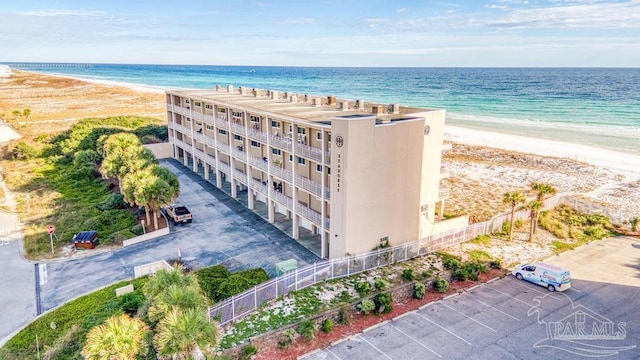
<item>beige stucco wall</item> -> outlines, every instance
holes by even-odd
[[[173,149],[171,144],[167,142],[151,144],[144,145],[145,147],[151,151],[152,151],[156,158],[160,159],[173,157]]]

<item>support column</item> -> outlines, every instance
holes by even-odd
[[[329,250],[328,243],[329,235],[327,232],[323,231],[322,233],[321,240],[321,258],[328,258]]]
[[[248,207],[250,210],[254,210],[255,208],[255,199],[254,190],[249,187],[247,190],[248,203]]]
[[[293,234],[292,238],[296,240],[300,239],[299,238],[299,216],[295,214],[292,217],[292,236]]]
[[[268,218],[269,222],[273,224],[275,221],[275,203],[271,199],[267,199],[268,214]]]
[[[204,165],[204,179],[208,181],[210,177],[210,166],[209,164],[205,162]]]
[[[183,163],[185,167],[188,167],[188,152],[184,150],[183,151]]]
[[[218,170],[216,170],[216,186],[220,189],[222,189],[222,172]]]
[[[237,198],[237,184],[236,179],[232,177],[231,182],[231,195],[233,199]]]
[[[439,213],[438,215],[441,220],[444,218],[444,213],[445,199],[442,199],[440,203]]]
[[[196,156],[194,154],[193,160],[192,169],[194,173],[197,173],[199,169],[198,160],[199,162],[198,158],[194,157]]]

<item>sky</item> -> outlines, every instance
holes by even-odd
[[[197,0],[186,1],[146,0],[72,0],[66,1],[0,0],[0,62],[63,62],[86,63],[177,64],[276,66],[437,67],[640,67],[640,0],[477,0],[473,1],[345,0]]]

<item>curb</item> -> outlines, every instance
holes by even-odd
[[[501,277],[498,276],[498,277],[493,278],[486,282],[486,284],[489,284],[496,281],[500,279]]]
[[[407,312],[403,314],[397,316],[391,319],[392,321],[396,321],[402,318],[411,314],[417,313],[416,312],[416,310],[412,310],[412,311]]]
[[[449,295],[443,298],[442,300],[447,300],[454,297],[459,296],[459,293],[456,292],[456,293]]]
[[[432,305],[437,302],[439,301],[434,301],[429,303],[428,303],[419,307],[419,308],[417,309],[422,310]]]
[[[359,334],[355,334],[338,340],[331,343],[330,344],[331,346],[335,346],[341,343],[349,340],[353,337],[358,335]]]
[[[324,350],[320,349],[317,349],[303,355],[296,357],[296,360],[300,360],[306,358],[307,356],[311,356]]]
[[[384,321],[369,327],[363,330],[362,333],[366,333],[379,327],[386,325],[389,321],[390,320],[386,320]]]

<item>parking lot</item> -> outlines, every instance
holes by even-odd
[[[309,360],[332,359],[508,359],[541,358],[566,359],[608,357],[619,359],[637,359],[640,345],[640,316],[636,313],[640,305],[640,240],[631,238],[615,238],[601,241],[547,261],[565,267],[576,273],[570,289],[562,293],[550,293],[545,288],[518,280],[511,276],[469,290],[459,295],[441,300],[337,343],[326,349],[308,354],[303,358]]]

